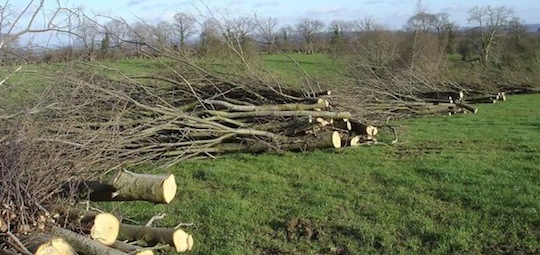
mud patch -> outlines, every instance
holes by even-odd
[[[316,225],[311,220],[295,217],[288,221],[286,230],[287,234],[287,239],[290,243],[290,241],[301,240],[314,241],[320,239],[320,231]]]

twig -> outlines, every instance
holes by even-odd
[[[173,228],[175,229],[179,229],[177,228],[184,227],[192,226],[195,224],[191,223],[180,223]]]
[[[23,253],[23,254],[28,255],[32,255],[32,254],[22,243],[11,231],[6,232],[4,233],[9,236],[19,247]]]
[[[168,214],[163,213],[159,213],[159,214],[154,216],[147,222],[145,226],[148,227],[152,226],[153,222],[156,220],[160,220],[164,218]]]

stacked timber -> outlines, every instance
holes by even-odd
[[[367,110],[373,110],[386,111],[392,113],[410,116],[441,115],[450,115],[470,113],[476,114],[479,111],[475,104],[494,103],[501,101],[506,101],[506,92],[499,92],[495,94],[483,93],[476,91],[433,91],[420,93],[413,96],[402,96],[398,98],[401,100],[389,100],[383,103],[363,106]]]
[[[65,117],[71,121],[80,119],[64,133],[80,135],[89,130],[99,130],[101,134],[120,137],[113,142],[118,149],[106,153],[115,153],[116,158],[140,162],[146,160],[152,161],[159,160],[175,163],[188,159],[211,158],[230,153],[253,153],[295,151],[307,151],[319,149],[338,148],[376,141],[377,130],[374,126],[354,118],[350,112],[339,110],[331,105],[331,91],[305,92],[300,90],[258,86],[243,85],[239,82],[224,82],[220,80],[205,81],[198,84],[194,82],[187,85],[174,80],[161,77],[162,83],[153,87],[143,87],[139,84],[106,81],[107,86],[100,86],[104,81],[96,80],[77,87],[85,90],[77,95],[69,105],[77,105],[76,111]],[[61,139],[69,141],[80,142],[69,136]],[[120,114],[117,109],[120,104],[125,107]],[[90,99],[84,95],[91,95]]]

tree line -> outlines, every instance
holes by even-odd
[[[87,60],[132,58],[159,54],[152,49],[159,47],[197,56],[218,56],[234,52],[246,55],[260,53],[320,53],[329,54],[335,62],[354,53],[362,56],[363,64],[371,65],[370,70],[397,64],[411,66],[427,61],[431,63],[449,54],[459,54],[462,60],[487,63],[526,61],[537,62],[539,39],[538,33],[529,33],[524,25],[515,14],[513,9],[505,6],[475,6],[468,11],[468,27],[459,27],[447,13],[431,13],[418,4],[415,14],[410,17],[401,30],[392,30],[369,16],[352,20],[334,20],[326,24],[321,20],[309,18],[301,18],[294,24],[279,25],[279,21],[276,17],[241,16],[229,18],[208,17],[201,19],[188,13],[180,12],[176,13],[171,21],[152,22],[141,20],[129,23],[122,19],[108,17],[101,23],[99,17],[90,17],[80,14],[76,15],[77,21],[72,24],[63,38],[64,46],[37,50],[29,47],[23,47],[21,40],[13,41],[9,47],[3,46],[3,52],[9,50],[10,54],[2,54],[2,64],[17,61],[34,63],[66,61],[83,58]],[[4,37],[10,34],[0,31]]]

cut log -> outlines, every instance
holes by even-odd
[[[8,226],[6,222],[1,218],[1,214],[0,217],[0,233],[4,233],[4,232],[8,231]]]
[[[426,115],[441,114],[450,115],[453,113],[457,112],[457,107],[453,104],[439,104],[437,105],[433,105],[421,107],[418,107],[414,109],[411,109],[412,112],[417,115]]]
[[[128,255],[128,253],[123,252],[104,245],[96,241],[74,232],[69,230],[57,227],[53,227],[53,232],[57,235],[61,237],[65,240],[79,253],[89,255]]]
[[[368,135],[372,137],[374,137],[377,135],[378,131],[379,130],[375,127],[371,125],[366,125],[356,121],[351,121],[351,131],[356,134],[359,135]]]
[[[113,215],[109,213],[101,213],[93,211],[87,211],[75,208],[66,209],[61,207],[57,209],[60,214],[65,215],[70,219],[78,221],[83,228],[86,233],[89,234],[90,238],[98,242],[108,246],[113,244],[116,240],[118,235],[120,225],[120,221]]]
[[[165,228],[138,226],[126,224],[121,224],[120,229],[120,235],[118,236],[118,240],[123,241],[136,242],[138,245],[147,247],[150,246],[154,246],[158,244],[167,244],[174,248],[176,252],[183,252],[190,251],[193,246],[193,237],[181,229]]]
[[[75,250],[71,246],[71,245],[61,238],[55,236],[43,234],[35,234],[27,238],[24,242],[27,248],[32,254],[39,255],[72,255],[76,254]]]
[[[477,104],[482,103],[493,104],[497,102],[497,99],[493,97],[487,97],[483,98],[475,98],[470,100],[466,100],[465,103],[472,104]]]
[[[338,119],[349,119],[353,116],[348,112],[340,112],[318,111],[265,111],[243,112],[233,112],[219,111],[207,110],[206,113],[216,116],[231,118],[259,117],[270,116],[280,117],[301,116],[325,117],[329,118]],[[209,117],[204,120],[213,120],[218,118]]]
[[[476,114],[478,110],[479,109],[473,106],[465,103],[459,102],[455,102],[456,106],[466,109],[471,112],[475,114]]]
[[[90,200],[95,201],[146,201],[156,203],[170,203],[176,195],[177,187],[175,180],[174,175],[170,174],[157,175],[149,174],[141,174],[135,173],[125,170],[119,170],[110,181],[105,185],[101,185],[98,183],[87,183],[89,187],[92,191],[90,195]]]
[[[205,100],[204,102],[208,104],[221,106],[233,111],[289,111],[312,110],[318,108],[327,108],[329,105],[328,101],[322,99],[318,100],[317,104],[292,104],[270,105],[262,105],[258,106],[250,105],[236,105],[225,101],[215,100]]]
[[[499,92],[498,95],[498,100],[506,101],[506,93],[504,92]]]
[[[333,127],[344,130],[351,131],[352,129],[352,125],[350,121],[349,120],[345,120],[339,121],[340,120],[333,122]]]
[[[444,102],[448,103],[450,99],[451,100],[462,100],[465,94],[461,91],[435,91],[433,92],[427,92],[418,94],[418,97],[424,99],[432,99],[443,100],[440,102]]]
[[[142,247],[127,243],[126,242],[116,241],[111,247],[130,254],[135,255],[154,255],[154,251],[147,249],[145,249]]]
[[[535,94],[540,93],[540,88],[511,88],[509,89],[505,89],[504,91],[505,93],[510,95],[513,94]]]
[[[335,131],[322,131],[324,132],[295,137],[276,137],[272,143],[261,142],[258,140],[245,140],[241,143],[220,143],[208,148],[196,148],[198,147],[183,148],[182,150],[165,152],[163,156],[175,156],[187,153],[207,153],[222,154],[239,152],[258,153],[280,150],[289,151],[303,151],[328,148],[341,148],[341,140],[339,132]]]

